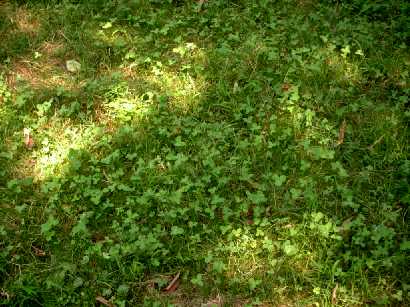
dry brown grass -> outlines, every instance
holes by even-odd
[[[46,57],[37,61],[25,58],[19,59],[12,63],[7,79],[9,88],[15,89],[18,81],[23,81],[29,84],[33,88],[50,87],[63,86],[68,89],[72,87],[71,77],[64,70],[64,63],[56,58]]]
[[[71,77],[65,70],[63,61],[56,56],[63,50],[64,45],[59,42],[44,42],[40,47],[35,50],[31,50],[23,56],[19,58],[12,59],[7,68],[7,73],[6,77],[9,88],[12,90],[16,89],[18,81],[21,80],[27,83],[34,88],[54,86],[63,86],[68,87],[72,86],[70,81]],[[40,16],[36,15],[24,6],[15,7],[7,1],[0,1],[1,18],[8,18],[13,25],[8,31],[5,31],[0,39],[6,42],[14,36],[23,34],[28,35],[30,41],[34,41],[41,28]],[[41,56],[34,60],[34,52],[37,51]]]
[[[32,36],[36,35],[39,31],[41,26],[41,24],[38,17],[34,16],[31,12],[24,7],[18,7],[13,15],[13,16],[10,17],[13,23],[17,24],[17,29],[21,32],[28,34]]]
[[[47,42],[43,42],[40,48],[40,52],[45,55],[50,56],[55,56],[59,54],[64,48],[64,44],[60,42],[51,42],[45,41]]]
[[[63,87],[69,90],[75,90],[79,87],[75,80],[75,76],[71,74],[66,70],[64,61],[57,55],[63,50],[64,46],[61,42],[43,42],[38,49],[39,58],[35,59],[33,54],[29,54],[23,57],[13,60],[9,67],[7,77],[7,82],[10,89],[15,90],[18,83],[22,81],[34,89],[43,88]]]

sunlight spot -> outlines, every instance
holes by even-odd
[[[149,105],[152,104],[152,97],[144,100],[142,97],[137,97],[129,96],[127,97],[121,97],[117,99],[109,101],[104,104],[106,112],[109,114],[112,119],[121,120],[119,121],[125,122],[138,117],[139,116],[143,116],[149,109]]]
[[[269,266],[269,261],[264,255],[264,238],[256,237],[246,230],[240,229],[232,230],[233,240],[221,247],[221,250],[228,251],[227,260],[227,266],[226,275],[230,278],[236,278],[241,280],[245,280],[249,277],[263,273],[267,266]],[[271,255],[275,254],[275,247],[272,245]]]
[[[200,76],[194,77],[188,72],[177,73],[171,70],[169,70],[163,67],[160,75],[153,74],[147,78],[154,84],[161,88],[168,96],[172,98],[171,102],[177,107],[184,111],[190,110],[199,102],[199,98],[206,87],[206,81]]]
[[[99,132],[94,126],[82,127],[71,126],[69,122],[60,127],[54,127],[52,135],[37,140],[38,144],[35,151],[28,157],[24,160],[20,166],[26,165],[26,176],[30,175],[36,181],[41,181],[48,177],[57,177],[61,175],[70,150],[71,149],[80,149],[88,147],[96,137]]]
[[[190,56],[194,53],[192,52],[197,49],[197,47],[195,43],[186,43],[177,47],[173,48],[173,52],[180,55],[181,57]]]
[[[330,70],[333,78],[336,82],[347,83],[351,84],[352,83],[360,82],[362,76],[359,67],[353,62],[349,59],[348,54],[346,50],[340,54],[337,53],[331,48],[326,51],[328,56],[326,62],[326,63]]]

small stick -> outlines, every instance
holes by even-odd
[[[375,146],[379,143],[381,142],[384,137],[384,135],[383,135],[378,139],[377,139],[374,143],[367,148],[370,150],[372,150],[374,147]]]
[[[336,283],[336,285],[333,290],[332,293],[332,305],[336,305],[337,301],[337,295],[338,283]]]
[[[103,297],[101,296],[97,296],[96,299],[96,301],[105,306],[113,307],[114,306],[111,302],[107,300]]]
[[[176,284],[178,281],[180,276],[180,272],[179,271],[176,275],[165,289],[164,291],[169,292],[173,290],[175,290],[176,286]]]
[[[340,127],[339,131],[339,135],[338,139],[337,146],[342,144],[344,141],[346,126],[346,120],[343,120],[343,121]]]

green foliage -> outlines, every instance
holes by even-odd
[[[246,304],[329,305],[336,286],[339,306],[370,304],[406,305],[410,300],[408,262],[410,257],[408,211],[410,201],[409,104],[408,4],[403,1],[181,1],[50,1],[9,2],[0,19],[0,123],[0,304],[15,306],[94,306],[99,295],[117,306],[156,306],[181,305],[181,299],[191,306],[207,304],[220,297],[225,305]],[[81,63],[81,70],[74,73],[66,70],[67,59]],[[27,32],[19,21],[37,21],[36,31]],[[177,289],[166,288],[178,271]]]

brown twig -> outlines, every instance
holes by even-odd
[[[41,257],[47,256],[46,255],[45,251],[44,251],[41,249],[33,245],[32,244],[32,248],[36,256]]]
[[[333,290],[332,293],[332,297],[331,299],[332,305],[336,305],[337,301],[337,295],[338,283],[336,283],[336,285]]]
[[[375,146],[383,140],[384,136],[383,134],[382,136],[377,139],[373,144],[368,147],[369,150],[372,150],[374,147]]]
[[[103,297],[101,296],[97,296],[96,299],[97,302],[105,306],[114,307],[114,305],[109,301]]]
[[[346,126],[346,120],[343,120],[343,121],[340,127],[339,131],[339,135],[338,139],[337,146],[342,144],[344,142]]]
[[[164,290],[166,292],[174,292],[177,288],[179,284],[179,282],[180,272],[178,272],[169,284]]]

